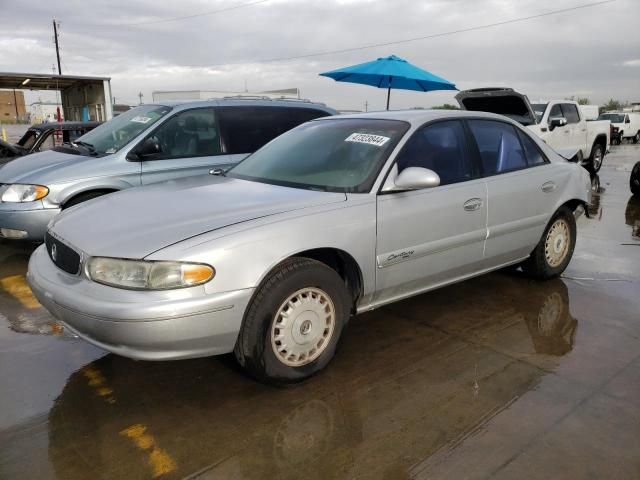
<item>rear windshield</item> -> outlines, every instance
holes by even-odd
[[[597,118],[600,120],[608,120],[612,123],[623,123],[624,121],[624,114],[610,113],[603,113]]]

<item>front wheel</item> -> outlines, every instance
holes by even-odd
[[[278,266],[258,288],[246,312],[244,322],[234,352],[239,363],[251,376],[265,383],[281,385],[299,382],[322,370],[333,357],[343,329],[347,324],[350,313],[350,297],[344,281],[335,271],[324,264],[307,258],[291,258]]]
[[[602,165],[604,156],[604,151],[603,147],[599,144],[595,144],[592,149],[588,170],[589,170],[593,173],[597,173],[600,169]]]
[[[544,280],[557,277],[565,270],[571,259],[575,247],[576,237],[576,224],[573,212],[568,207],[561,207],[555,214],[547,226],[538,244],[531,254],[529,258],[522,263],[522,269],[525,274],[537,279]]]
[[[640,142],[640,132],[639,130],[633,138],[633,143],[636,144]]]

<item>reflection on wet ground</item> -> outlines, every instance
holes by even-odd
[[[2,387],[0,418],[0,478],[128,479],[133,478],[315,479],[338,478],[637,478],[640,474],[640,412],[636,407],[640,389],[640,319],[637,295],[640,285],[640,253],[638,205],[627,193],[628,173],[640,149],[624,145],[608,158],[601,172],[598,215],[579,219],[579,237],[575,258],[563,278],[539,284],[517,274],[495,273],[395,304],[353,319],[335,360],[326,371],[299,387],[271,389],[243,377],[229,357],[158,363],[137,362],[108,354],[47,327],[52,321],[32,300],[21,284],[31,247],[0,246],[0,322],[0,380]]]

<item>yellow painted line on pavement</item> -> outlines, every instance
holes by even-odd
[[[99,370],[91,365],[88,365],[82,369],[82,373],[88,381],[88,384],[95,389],[97,395],[103,398],[107,403],[112,404],[117,403],[112,389],[108,386],[105,378]]]
[[[121,435],[131,439],[138,449],[149,452],[149,465],[152,471],[153,479],[174,471],[177,467],[176,463],[167,452],[157,446],[154,437],[147,432],[147,427],[142,424],[134,424],[125,429],[120,432]]]
[[[36,309],[41,307],[40,303],[36,299],[27,283],[24,275],[15,275],[0,279],[0,285],[3,290],[15,298],[27,309]]]

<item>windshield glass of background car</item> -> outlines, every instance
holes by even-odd
[[[598,119],[601,120],[608,120],[612,123],[623,123],[624,121],[624,115],[620,114],[601,114]]]
[[[91,145],[97,154],[110,154],[115,153],[169,112],[171,108],[166,106],[150,105],[143,105],[130,110],[97,127],[76,140],[77,144],[83,142]]]
[[[393,120],[363,119],[338,119],[327,121],[315,121],[307,123],[275,139],[234,167],[227,175],[231,177],[291,187],[337,192],[363,193],[370,191],[382,165],[409,127],[405,122]]]
[[[549,103],[534,103],[536,104],[531,104],[531,106],[536,116],[537,123],[541,122],[543,116],[545,111],[548,104]]]

